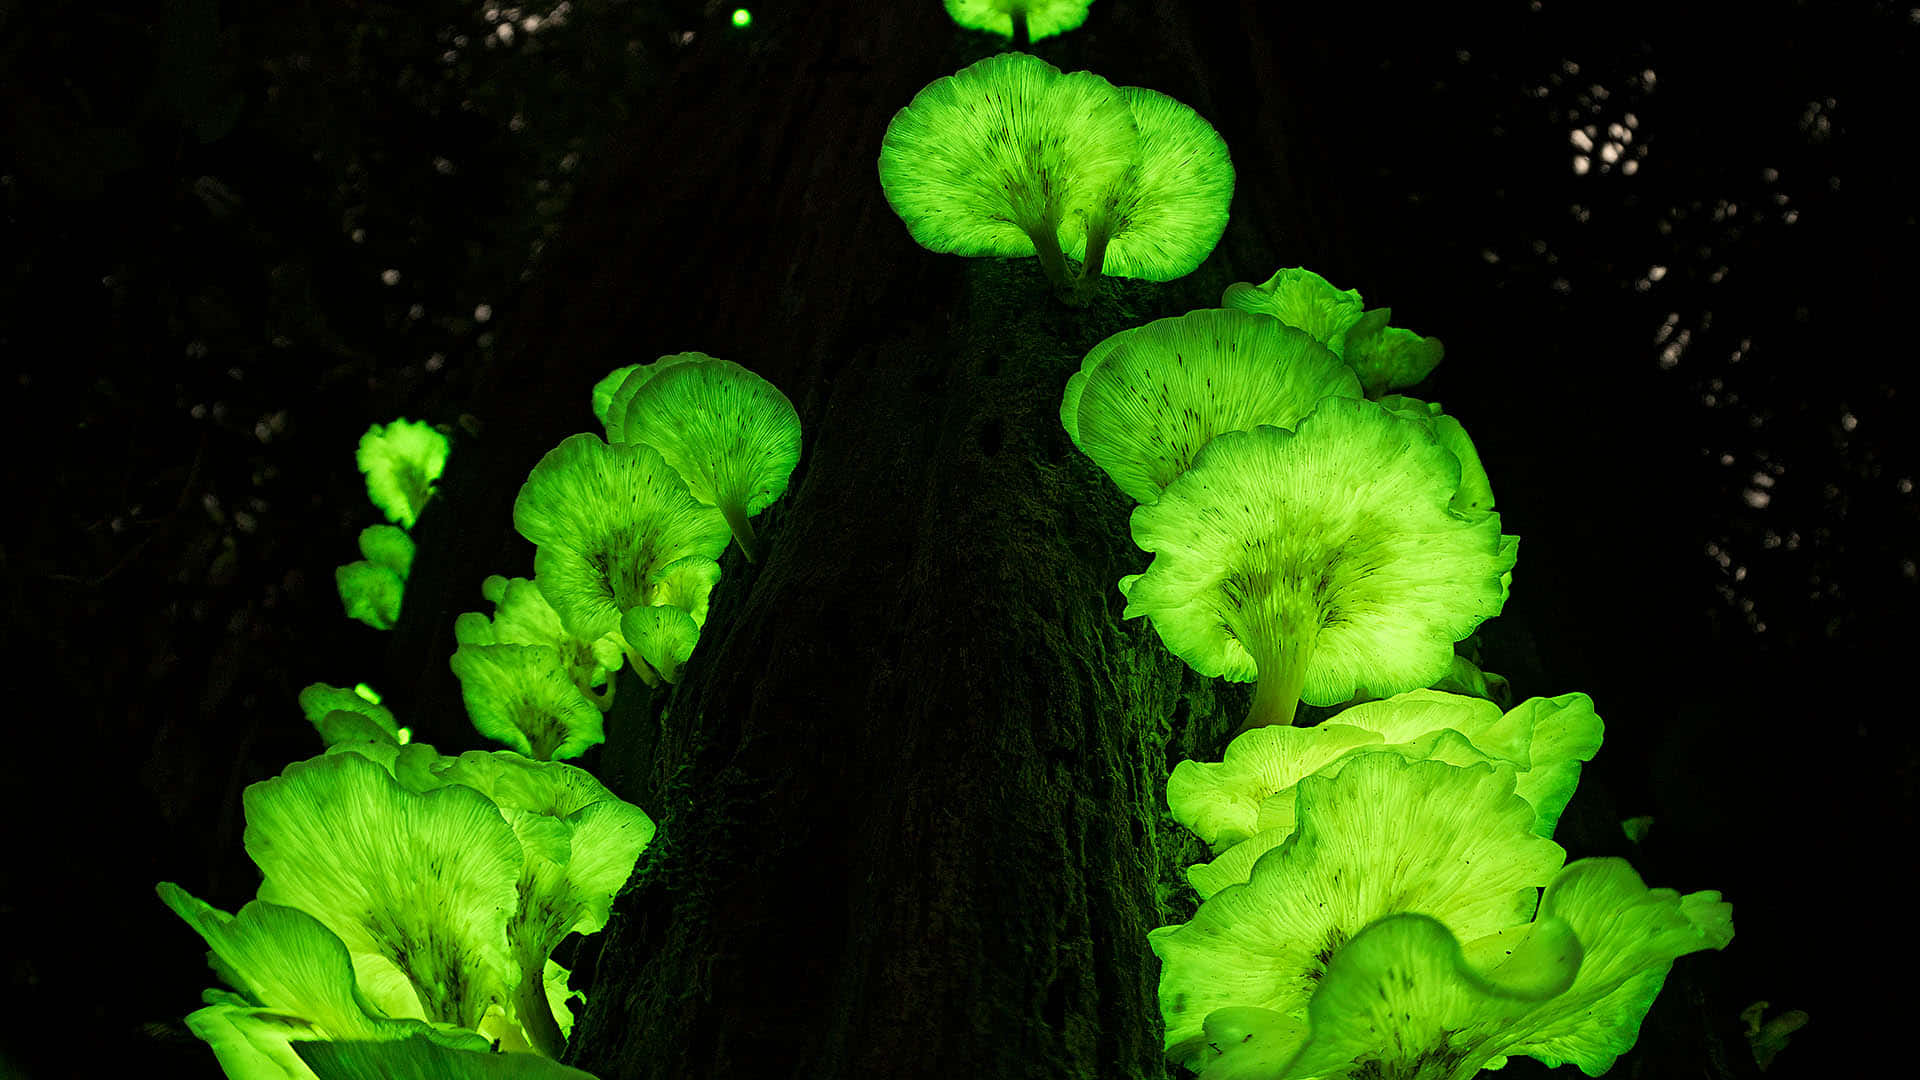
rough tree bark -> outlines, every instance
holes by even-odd
[[[1122,622],[1115,580],[1145,564],[1127,536],[1128,503],[1067,440],[1056,419],[1060,390],[1088,347],[1118,328],[1216,303],[1223,284],[1309,261],[1336,278],[1358,259],[1335,244],[1349,214],[1325,157],[1333,129],[1313,116],[1314,83],[1353,59],[1327,51],[1341,31],[1276,36],[1259,4],[1116,5],[1091,27],[1034,50],[1059,66],[1159,89],[1193,105],[1225,134],[1241,175],[1228,237],[1203,271],[1169,285],[1117,282],[1085,311],[1058,306],[1032,262],[937,257],[913,245],[881,196],[874,164],[885,123],[924,84],[994,50],[954,30],[936,3],[887,5],[821,0],[760,21],[752,38],[690,53],[627,148],[582,195],[573,229],[552,248],[475,412],[486,427],[448,483],[447,517],[422,523],[452,555],[410,583],[409,606],[438,595],[436,625],[469,606],[478,576],[528,561],[524,547],[504,529],[517,476],[563,435],[590,427],[585,389],[611,366],[694,348],[746,363],[789,392],[806,423],[806,451],[789,493],[757,524],[766,552],[757,566],[729,551],[706,633],[678,689],[649,696],[628,676],[594,769],[662,826],[607,931],[572,958],[593,986],[571,1057],[603,1078],[1114,1078],[1164,1076],[1147,930],[1192,910],[1175,870],[1200,854],[1159,810],[1170,762],[1217,751],[1245,703],[1245,690],[1194,677],[1140,622]],[[395,649],[419,654],[423,698],[458,716],[441,643],[408,640]]]

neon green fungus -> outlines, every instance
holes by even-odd
[[[1359,753],[1334,777],[1309,776],[1298,782],[1298,827],[1287,841],[1255,862],[1248,883],[1223,889],[1202,904],[1190,922],[1152,930],[1148,941],[1163,963],[1159,990],[1169,1056],[1191,1068],[1203,1066],[1209,1051],[1202,1023],[1218,1009],[1249,1006],[1295,1018],[1304,1012],[1336,951],[1377,918],[1411,910],[1436,918],[1464,937],[1477,938],[1530,921],[1538,893],[1565,860],[1562,848],[1532,831],[1535,811],[1514,795],[1511,775],[1485,765],[1462,767],[1431,760],[1409,761],[1394,753]]]
[[[1039,40],[1075,29],[1084,23],[1092,0],[945,0],[946,9],[955,22],[963,28],[981,30],[1011,39],[1016,44]]]
[[[1029,53],[1004,53],[980,61],[924,87],[891,121],[882,142],[878,171],[885,196],[916,242],[932,251],[967,256],[1039,256],[1044,273],[1058,291],[1072,291],[1059,236],[1064,224],[1083,219],[1135,159],[1140,136],[1123,92],[1087,71],[1066,74]]]
[[[1127,169],[1113,178],[1094,200],[1083,221],[1070,222],[1062,237],[1066,254],[1082,261],[1081,288],[1104,272],[1111,276],[1168,282],[1195,270],[1215,247],[1226,226],[1235,177],[1227,147],[1215,129],[1188,106],[1162,93],[1139,87],[1121,87],[1139,134],[1137,149]]]
[[[390,568],[366,560],[362,560],[336,567],[336,587],[346,615],[378,630],[390,630],[399,620],[404,592],[404,580]]]
[[[380,731],[391,737],[397,734],[398,725],[391,711],[379,704],[376,695],[372,700],[358,692],[362,684],[351,690],[334,687],[323,683],[314,683],[302,689],[297,700],[306,717],[325,738],[329,729],[322,724],[330,714],[339,711],[365,717]],[[327,738],[328,745],[332,745],[338,738]]]
[[[753,22],[753,16],[747,8],[737,8],[732,11],[730,18],[732,25],[737,28],[746,28],[751,26]]]
[[[1096,344],[1067,384],[1061,407],[1061,421],[1076,445],[1106,471],[1121,490],[1141,504],[1157,501],[1162,490],[1189,467],[1202,447],[1219,432],[1244,430],[1263,424],[1291,429],[1326,397],[1360,397],[1359,382],[1332,353],[1302,332],[1257,315],[1230,309],[1203,309],[1122,331]]]
[[[1343,357],[1355,369],[1369,397],[1378,397],[1390,390],[1410,386],[1422,381],[1444,358],[1444,346],[1439,339],[1420,335],[1409,330],[1388,326],[1391,308],[1370,310],[1348,333]]]
[[[507,1080],[595,1080],[593,1074],[532,1054],[487,1052],[485,1047],[477,1049],[447,1045],[427,1035],[400,1041],[349,1041],[300,1043],[294,1049],[316,1080]]]
[[[1353,367],[1369,398],[1378,398],[1389,390],[1416,384],[1426,377],[1445,356],[1441,341],[1389,326],[1391,308],[1364,310],[1361,296],[1356,290],[1339,290],[1313,271],[1298,267],[1282,269],[1262,284],[1234,283],[1223,293],[1222,306],[1266,314],[1313,335]]]
[[[1472,441],[1456,417],[1445,414],[1440,405],[1401,395],[1388,395],[1377,398],[1380,404],[1401,416],[1421,422],[1460,463],[1460,481],[1450,503],[1457,513],[1471,515],[1493,510],[1495,500],[1486,471]]]
[[[801,454],[801,425],[793,404],[777,387],[739,364],[707,357],[676,362],[655,373],[643,368],[629,376],[627,382],[641,381],[625,402],[620,441],[654,447],[677,472],[694,498],[719,510],[747,561],[755,561],[755,538],[749,520],[783,495]]]
[[[443,472],[451,447],[446,437],[430,425],[401,418],[386,425],[372,424],[360,440],[357,453],[358,467],[366,476],[369,497],[390,521],[410,530],[433,491],[433,485]]]
[[[450,659],[449,666],[460,682],[462,698],[476,731],[534,759],[544,761],[576,757],[605,740],[601,711],[569,676],[556,649],[542,645],[492,644],[460,644]]]
[[[356,684],[352,689],[356,696],[373,705],[379,705],[382,699],[380,694],[364,682]]]
[[[1131,529],[1137,546],[1157,554],[1145,572],[1125,582],[1126,617],[1148,616],[1167,647],[1202,674],[1258,683],[1246,727],[1291,722],[1298,700],[1331,706],[1365,692],[1386,695],[1428,685],[1449,671],[1453,644],[1499,610],[1505,598],[1502,576],[1512,568],[1513,548],[1503,542],[1496,513],[1471,521],[1451,512],[1448,504],[1458,484],[1459,464],[1426,430],[1370,402],[1327,397],[1293,432],[1266,426],[1218,434],[1153,503],[1134,510]]]
[[[583,696],[603,712],[611,707],[615,683],[609,676],[622,665],[624,644],[618,635],[607,635],[589,642],[571,635],[532,579],[491,576],[483,584],[482,593],[496,604],[492,618],[476,612],[463,613],[455,619],[455,638],[460,645],[503,645],[536,646],[550,650],[553,664],[563,671]]]

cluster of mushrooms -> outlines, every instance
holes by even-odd
[[[412,566],[416,546],[409,532],[433,493],[434,485],[444,470],[451,449],[447,436],[427,423],[399,418],[386,425],[373,424],[361,438],[357,451],[357,465],[365,477],[369,498],[389,521],[364,528],[357,539],[363,559],[336,568],[336,586],[347,615],[375,629],[390,630],[399,619],[405,584]]]
[[[1530,699],[1503,711],[1504,679],[1483,672],[1458,649],[1508,598],[1518,539],[1502,533],[1488,476],[1464,427],[1436,404],[1392,392],[1421,382],[1443,357],[1440,341],[1391,325],[1392,314],[1300,267],[1227,288],[1218,306],[1124,330],[1094,345],[1066,384],[1059,416],[1067,435],[1135,503],[1130,532],[1151,563],[1119,581],[1127,618],[1146,617],[1165,646],[1201,674],[1256,683],[1246,719],[1219,762],[1182,762],[1169,777],[1168,811],[1211,849],[1187,874],[1202,902],[1190,921],[1153,930],[1168,1058],[1210,1080],[1310,1080],[1339,1077],[1467,1078],[1519,1054],[1599,1075],[1629,1046],[1675,958],[1732,940],[1731,908],[1715,893],[1649,889],[1623,859],[1567,860],[1551,834],[1604,730],[1586,694]],[[889,125],[878,168],[886,196],[916,241],[935,252],[1034,257],[1062,300],[1083,303],[1100,274],[1167,280],[1197,268],[1221,236],[1234,179],[1225,146],[1204,120],[1172,99],[1006,52],[929,85]],[[988,29],[1017,37],[1085,0],[948,0]],[[1317,726],[1295,727],[1299,702],[1342,709]]]

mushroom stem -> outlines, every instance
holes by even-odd
[[[1073,281],[1069,276],[1056,231],[1042,227],[1031,234],[1040,264],[1046,277],[1063,299],[1072,295]]]
[[[612,705],[617,681],[610,673],[604,689],[599,691],[594,690],[591,686],[576,678],[575,684],[584,696],[602,713],[609,711]]]
[[[552,1013],[545,989],[545,956],[529,955],[533,951],[523,947],[519,950],[522,956],[523,976],[516,991],[515,1011],[533,1049],[553,1060],[558,1060],[565,1051],[566,1042]]]
[[[1290,725],[1294,722],[1306,671],[1318,634],[1318,618],[1287,618],[1284,614],[1260,628],[1265,632],[1243,635],[1240,640],[1253,656],[1257,673],[1256,690],[1246,719],[1235,735],[1257,727]]]
[[[1110,238],[1109,231],[1104,228],[1095,228],[1089,230],[1085,255],[1077,288],[1084,295],[1101,279],[1105,251]]]
[[[755,541],[754,534],[744,504],[728,503],[720,507],[734,538],[748,563],[756,562]]]
[[[1015,9],[1009,13],[1011,21],[1011,43],[1016,48],[1024,48],[1030,44],[1026,13],[1023,9]]]

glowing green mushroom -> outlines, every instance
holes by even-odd
[[[1190,1067],[1204,1066],[1209,1051],[1203,1022],[1220,1008],[1258,1008],[1287,1017],[1302,1017],[1336,952],[1375,919],[1402,912],[1418,912],[1438,919],[1463,937],[1477,938],[1527,923],[1533,916],[1538,891],[1562,865],[1564,851],[1532,831],[1534,810],[1513,794],[1512,777],[1485,765],[1462,767],[1435,761],[1409,761],[1394,753],[1360,753],[1334,777],[1308,776],[1298,784],[1299,827],[1287,841],[1255,862],[1249,882],[1225,888],[1203,903],[1188,923],[1157,928],[1147,936],[1162,965],[1159,993],[1169,1056]]]
[[[360,440],[357,453],[358,467],[366,476],[369,497],[391,522],[410,529],[433,492],[433,485],[443,471],[451,449],[447,438],[430,425],[401,418],[386,425],[373,424]]]
[[[1204,1080],[1258,1076],[1275,1080],[1308,1080],[1333,1074],[1465,1078],[1524,1054],[1552,1066],[1572,1063],[1588,1076],[1601,1076],[1635,1041],[1642,1021],[1676,958],[1695,951],[1723,948],[1732,938],[1731,908],[1713,891],[1681,895],[1667,889],[1648,889],[1629,865],[1618,859],[1587,859],[1567,865],[1546,888],[1535,922],[1477,938],[1425,914],[1395,914],[1370,924],[1334,954],[1303,1016],[1296,1018],[1274,1011],[1222,1010],[1204,1024],[1207,1042],[1193,1059]]]
[[[1385,695],[1431,684],[1449,671],[1453,644],[1500,610],[1513,550],[1503,545],[1496,513],[1468,521],[1449,509],[1460,465],[1422,426],[1368,402],[1329,397],[1292,432],[1265,426],[1222,433],[1204,446],[1189,469],[1168,485],[1157,502],[1133,511],[1132,538],[1156,558],[1127,588],[1126,617],[1148,616],[1168,648],[1202,674],[1258,683],[1245,727],[1291,723],[1298,700],[1326,706],[1348,700],[1361,690]]]
[[[1140,136],[1123,91],[1088,71],[1067,74],[1026,53],[1005,53],[980,61],[924,87],[891,121],[882,142],[878,171],[885,196],[916,242],[932,251],[967,256],[1038,256],[1048,280],[1064,295],[1073,291],[1061,246],[1062,225],[1087,214],[1135,160]]]
[[[1231,284],[1222,295],[1222,306],[1266,315],[1308,334],[1338,355],[1343,355],[1347,332],[1362,318],[1365,308],[1359,291],[1338,289],[1317,273],[1300,267],[1281,269],[1259,286],[1244,282]]]
[[[682,363],[716,359],[697,350],[662,356],[647,364],[626,365],[613,371],[595,387],[595,411],[606,429],[609,442],[629,441],[623,436],[627,426],[627,410],[632,399],[651,378],[663,371]],[[599,397],[603,387],[608,394],[603,408]]]
[[[616,392],[628,376],[643,365],[629,364],[614,369],[595,383],[591,393],[591,404],[593,413],[602,426],[608,441],[617,441],[614,429],[613,399]]]
[[[1356,371],[1369,397],[1377,398],[1389,390],[1411,386],[1423,380],[1444,358],[1444,346],[1439,339],[1420,335],[1412,331],[1388,326],[1391,308],[1370,310],[1347,334],[1343,357]]]
[[[1458,419],[1444,413],[1440,405],[1401,395],[1386,395],[1378,399],[1379,403],[1399,415],[1423,423],[1460,463],[1460,481],[1451,501],[1452,509],[1463,514],[1476,514],[1492,510],[1496,504],[1487,474],[1473,443]]]
[[[1017,45],[1039,40],[1075,29],[1084,23],[1092,0],[945,0],[946,9],[957,24],[964,28],[985,31],[1009,38]]]
[[[480,793],[455,784],[422,792],[410,791],[378,764],[357,753],[343,751],[290,765],[281,776],[249,786],[244,793],[246,850],[264,874],[259,899],[305,911],[338,937],[351,956],[357,981],[364,998],[389,1017],[427,1019],[475,1031],[493,1006],[506,1004],[519,975],[506,930],[519,899],[516,888],[523,861],[521,845],[497,807]]]
[[[485,1052],[471,1048],[453,1047],[423,1036],[400,1041],[373,1042],[363,1041],[299,1043],[295,1050],[317,1080],[595,1080],[594,1075],[533,1054]]]
[[[591,934],[606,926],[614,898],[630,877],[639,856],[656,833],[653,821],[639,808],[621,800],[584,770],[558,763],[535,762],[512,753],[471,751],[445,763],[439,773],[446,782],[474,788],[493,801],[519,838],[525,852],[517,887],[520,900],[506,929],[520,976],[510,1001],[509,1016],[525,1031],[531,1046],[552,1057],[560,1054],[566,1033],[552,1010],[550,954],[569,933]]]
[[[1188,469],[1203,446],[1222,431],[1240,431],[1264,424],[1291,429],[1326,397],[1359,398],[1358,380],[1333,354],[1301,332],[1257,315],[1229,309],[1203,309],[1118,332],[1094,346],[1067,384],[1061,408],[1062,423],[1077,446],[1105,470],[1123,492],[1141,503],[1155,502],[1164,488]]]
[[[589,433],[565,439],[535,465],[514,504],[514,525],[523,537],[537,545],[535,584],[569,633],[588,643],[618,632],[621,615],[628,609],[649,603],[659,572],[677,560],[694,554],[716,559],[728,542],[728,524],[721,512],[690,495],[685,482],[657,449],[638,443],[607,444]]]
[[[754,533],[748,520],[783,495],[801,454],[801,423],[792,402],[773,384],[736,363],[709,358],[678,362],[650,375],[626,403],[621,441],[654,447],[678,473],[695,499],[719,510],[747,561],[755,560]],[[629,383],[641,377],[644,368],[629,376]]]
[[[1228,149],[1216,130],[1188,106],[1158,91],[1137,87],[1121,87],[1140,135],[1130,166],[1111,180],[1082,219],[1069,222],[1062,239],[1067,254],[1083,262],[1079,287],[1084,288],[1101,275],[1159,281],[1173,280],[1194,271],[1214,248],[1225,228],[1235,179]]]
[[[557,649],[543,645],[493,644],[460,644],[450,659],[449,665],[461,684],[462,698],[476,731],[521,753],[542,761],[576,757],[605,740],[601,710],[587,697],[566,670]]]
[[[492,618],[477,612],[463,613],[455,619],[455,639],[462,645],[513,645],[540,646],[553,650],[555,661],[584,696],[603,712],[611,707],[615,684],[610,675],[622,666],[624,644],[618,635],[607,635],[589,642],[570,634],[532,579],[492,576],[483,583],[482,594],[493,601],[496,609]]]
[[[1586,694],[1532,699],[1505,713],[1487,700],[1423,689],[1349,708],[1315,728],[1263,727],[1247,731],[1230,743],[1220,763],[1181,761],[1169,776],[1167,795],[1171,815],[1210,845],[1217,858],[1188,869],[1188,879],[1203,898],[1247,879],[1255,860],[1285,841],[1296,826],[1298,781],[1309,775],[1331,776],[1359,754],[1387,751],[1412,760],[1435,760],[1457,765],[1486,764],[1514,779],[1515,791],[1535,809],[1534,833],[1549,838],[1579,779],[1580,765],[1599,749],[1603,727]]]
[[[390,568],[365,560],[335,567],[336,587],[346,615],[378,630],[392,629],[400,616],[405,584],[403,579]]]
[[[363,716],[388,736],[397,739],[399,727],[391,711],[378,703],[368,700],[354,689],[339,688],[322,683],[314,683],[302,689],[298,696],[298,703],[309,722],[325,736],[327,732],[322,722],[333,712],[342,711]],[[328,739],[329,745],[335,740]]]

